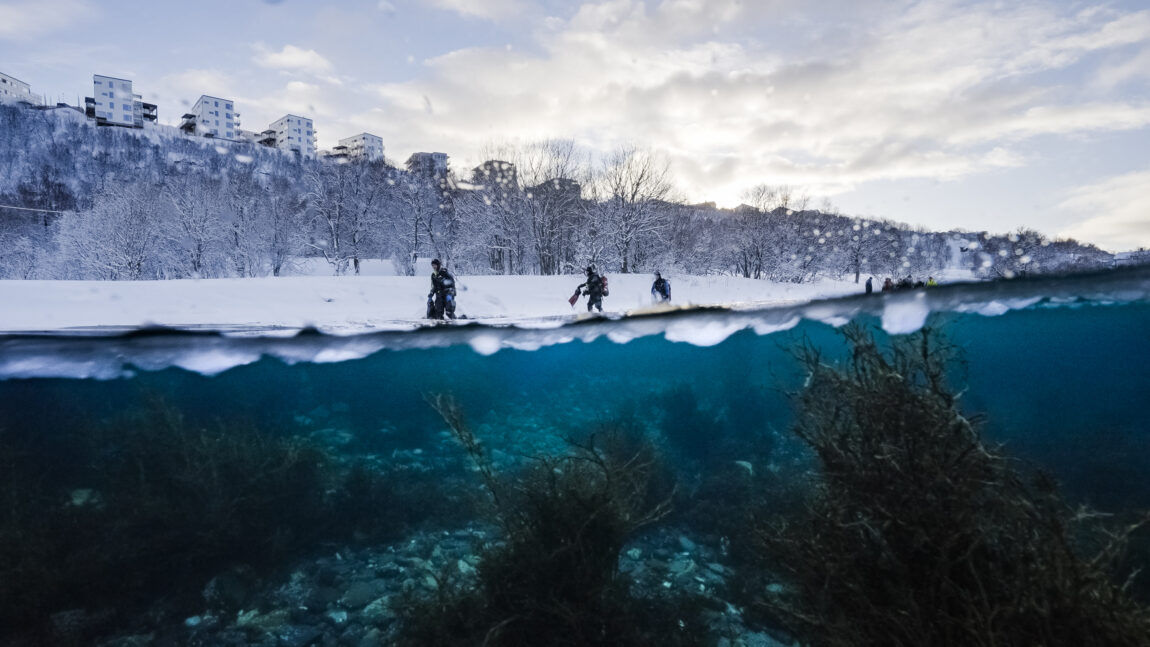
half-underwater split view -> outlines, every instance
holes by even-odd
[[[736,310],[708,308],[579,321],[538,329],[476,325],[338,336],[311,331],[280,337],[152,330],[121,334],[11,335],[0,341],[0,622],[3,644],[200,645],[1145,645],[1150,637],[1150,479],[1150,436],[1145,413],[1150,386],[1150,271],[1138,270],[992,284],[960,284],[883,297],[850,297],[779,308]],[[235,367],[189,370],[206,349]]]
[[[0,0],[0,647],[1150,647],[1150,8],[1145,0],[204,0]]]

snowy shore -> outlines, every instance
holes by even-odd
[[[426,322],[423,318],[429,283],[427,276],[369,276],[302,276],[270,278],[150,281],[0,281],[0,332],[34,332],[156,325],[195,329],[298,329],[311,326],[328,333],[343,334],[411,328]],[[584,277],[577,275],[553,276],[460,276],[457,313],[488,323],[514,323],[574,316],[587,310],[585,297],[572,308],[567,300]],[[671,276],[674,305],[783,305],[861,293],[864,285],[846,281],[823,281],[807,284],[787,284],[725,276]],[[610,274],[610,295],[604,301],[605,312],[621,314],[652,305],[651,274]]]

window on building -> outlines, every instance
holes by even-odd
[[[225,109],[228,110],[232,110],[233,108],[232,104],[230,103],[226,103],[225,105]]]
[[[218,107],[219,106],[219,102],[217,101],[214,102],[214,107]]]

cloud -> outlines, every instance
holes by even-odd
[[[0,40],[30,40],[84,21],[94,15],[95,9],[87,0],[36,0],[21,2],[0,3]]]
[[[425,78],[375,87],[381,109],[358,116],[364,127],[382,131],[391,151],[444,150],[467,164],[477,163],[483,145],[497,139],[525,141],[566,136],[601,154],[628,140],[659,147],[670,159],[678,181],[690,199],[735,204],[744,189],[760,182],[804,184],[833,194],[871,181],[921,178],[948,181],[1027,164],[1022,142],[1037,137],[1141,129],[1150,125],[1150,102],[1135,95],[1099,92],[1086,97],[1064,74],[1071,68],[1088,78],[1099,53],[1116,53],[1150,39],[1150,12],[1120,13],[1107,9],[1084,13],[1049,4],[939,1],[842,3],[842,17],[792,1],[683,0],[586,2],[566,18],[551,17],[535,32],[536,48],[470,48],[425,60]]]
[[[269,50],[262,44],[255,44],[256,55],[254,61],[261,67],[297,72],[303,72],[315,75],[323,75],[328,74],[334,69],[330,62],[314,50],[307,50],[291,45],[286,45],[278,52]]]
[[[260,131],[273,121],[288,113],[312,119],[315,123],[317,136],[322,132],[324,140],[319,143],[321,147],[333,145],[339,131],[335,130],[337,125],[341,127],[346,123],[346,109],[338,96],[321,84],[293,80],[263,95],[248,97],[236,96],[237,108],[244,114],[243,121],[245,129]]]
[[[524,0],[430,0],[430,4],[438,8],[456,12],[462,15],[491,20],[496,20],[517,15],[523,12],[528,6]]]
[[[1127,57],[1116,57],[1100,67],[1095,77],[1094,83],[1095,87],[1104,92],[1112,90],[1126,83],[1141,81],[1144,82],[1150,78],[1150,46],[1146,46]]]
[[[1150,246],[1150,204],[1145,200],[1150,193],[1150,169],[1142,171],[1132,172],[1074,189],[1059,206],[1060,210],[1081,221],[1061,231],[1058,235],[1089,241],[1111,251],[1123,251]]]
[[[189,69],[163,76],[151,89],[158,104],[165,108],[160,115],[161,120],[170,124],[178,124],[182,114],[190,109],[202,94],[236,100],[240,93],[240,84],[230,73],[208,69]]]

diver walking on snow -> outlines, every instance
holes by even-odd
[[[431,263],[432,268],[431,281],[431,290],[428,296],[427,318],[432,319],[442,320],[445,316],[450,319],[455,319],[455,297],[456,293],[455,278],[447,269],[443,267],[439,259],[433,259]]]
[[[597,307],[599,312],[603,312],[602,299],[609,294],[606,283],[606,278],[598,274],[593,264],[586,268],[585,272],[587,280],[576,288],[575,294],[569,299],[569,303],[573,306],[580,295],[588,295],[587,309],[590,313],[593,308]]]
[[[662,277],[660,272],[655,271],[655,280],[652,285],[651,289],[651,293],[657,302],[669,302],[671,298],[671,289],[670,282]]]

